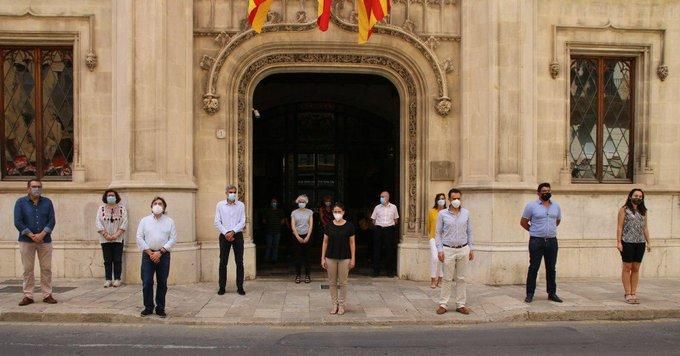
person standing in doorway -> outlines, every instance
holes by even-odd
[[[344,219],[345,209],[343,203],[336,203],[333,208],[334,220],[326,226],[322,245],[321,258],[321,267],[327,270],[329,282],[329,286],[332,303],[330,314],[344,315],[345,311],[345,307],[349,270],[354,268],[356,259],[355,230],[354,225]]]
[[[278,199],[272,198],[270,202],[270,207],[264,210],[263,215],[263,222],[266,227],[266,242],[265,261],[275,263],[278,261],[278,249],[281,235],[282,225],[285,225],[285,215],[283,210],[279,206]]]
[[[143,297],[145,309],[141,312],[141,316],[146,316],[152,314],[154,310],[154,296],[153,289],[155,273],[156,282],[155,311],[160,318],[166,318],[165,303],[170,266],[170,253],[177,240],[177,235],[174,221],[166,215],[167,203],[162,197],[155,197],[151,203],[151,214],[142,218],[138,226],[136,237],[137,246],[142,251],[141,270],[141,275],[143,287]]]
[[[462,207],[462,192],[454,188],[449,191],[450,204],[448,209],[439,210],[435,231],[435,240],[437,248],[439,261],[444,263],[443,268],[444,272],[443,283],[440,294],[439,308],[435,312],[440,315],[446,313],[452,289],[452,282],[455,282],[456,294],[456,311],[467,316],[471,311],[466,305],[466,286],[468,275],[468,262],[474,259],[474,249],[469,211]]]
[[[128,227],[128,216],[127,209],[120,203],[121,199],[119,194],[115,190],[109,189],[104,192],[102,199],[104,204],[99,207],[96,218],[96,227],[99,234],[99,239],[102,249],[105,271],[105,281],[104,288],[121,286],[122,260],[124,244],[124,235]]]
[[[396,259],[398,240],[397,231],[397,227],[399,216],[396,205],[390,203],[390,195],[386,190],[380,193],[380,203],[374,209],[371,218],[374,222],[375,228],[373,238],[373,277],[380,276],[381,264],[385,262],[388,277],[394,277],[396,274]]]
[[[313,211],[306,208],[308,201],[308,197],[304,194],[297,197],[296,202],[298,208],[291,213],[291,225],[293,236],[295,240],[294,244],[295,248],[295,264],[296,272],[295,283],[301,283],[301,271],[303,264],[305,269],[305,276],[304,283],[311,283],[310,270],[309,249],[313,228]]]
[[[651,251],[649,233],[647,225],[647,209],[644,202],[644,192],[640,189],[631,189],[628,195],[625,205],[619,209],[617,229],[617,246],[622,258],[622,281],[625,293],[624,297],[626,303],[633,304],[640,304],[636,294],[639,278],[639,270],[645,251]]]
[[[439,259],[435,239],[437,219],[440,211],[446,208],[446,195],[443,193],[438,193],[435,197],[434,206],[429,211],[427,223],[427,229],[431,253],[431,263],[430,267],[431,275],[431,283],[430,287],[433,289],[441,285],[443,274],[443,264]]]
[[[538,199],[527,204],[523,212],[520,224],[530,235],[529,246],[530,262],[527,275],[526,286],[526,295],[525,302],[529,304],[533,301],[537,277],[542,259],[545,259],[546,278],[548,299],[559,303],[563,301],[556,293],[556,265],[558,252],[557,227],[561,222],[561,210],[559,204],[552,200],[551,187],[549,183],[540,183],[537,189]]]
[[[325,195],[323,198],[323,202],[321,206],[320,206],[318,210],[319,218],[321,222],[322,228],[325,229],[327,225],[333,221],[333,198],[329,195]]]
[[[222,295],[226,293],[227,271],[227,267],[230,251],[233,246],[236,268],[236,279],[237,293],[240,295],[245,295],[244,285],[244,265],[243,261],[244,249],[244,244],[243,231],[246,223],[245,206],[237,197],[237,188],[230,184],[225,187],[226,193],[226,199],[217,203],[215,215],[214,224],[220,234],[218,238],[220,247],[219,268],[218,294]]]
[[[18,306],[24,306],[34,303],[33,294],[35,282],[34,270],[36,253],[38,257],[41,275],[41,288],[43,296],[43,302],[50,304],[57,303],[52,294],[52,285],[51,281],[52,271],[52,253],[53,249],[51,236],[56,224],[55,211],[50,199],[42,196],[42,182],[37,179],[32,179],[27,182],[27,195],[20,198],[16,201],[14,209],[14,224],[19,233],[18,239],[23,269],[23,297]]]

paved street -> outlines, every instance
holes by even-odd
[[[247,296],[238,296],[232,288],[223,296],[216,295],[216,283],[170,286],[167,301],[168,318],[161,320],[156,315],[141,319],[138,314],[142,309],[141,285],[125,285],[119,288],[104,288],[100,279],[55,280],[55,295],[60,304],[49,305],[37,299],[35,304],[23,307],[17,305],[21,298],[21,280],[7,280],[0,282],[0,321],[95,322],[140,322],[205,325],[358,325],[393,325],[404,323],[448,324],[455,323],[470,324],[492,322],[582,320],[633,320],[663,318],[680,318],[680,281],[676,279],[642,279],[638,295],[641,305],[624,304],[622,288],[617,279],[559,279],[558,291],[565,303],[549,302],[541,291],[546,287],[539,285],[535,301],[530,304],[524,303],[524,287],[520,285],[493,286],[473,284],[468,287],[468,305],[473,311],[469,316],[451,312],[441,315],[435,314],[440,289],[431,289],[428,282],[417,282],[383,278],[352,278],[349,285],[347,314],[341,316],[329,315],[330,298],[325,281],[318,279],[309,284],[295,284],[290,280],[260,279],[246,282]]]
[[[251,355],[348,354],[441,355],[445,354],[516,355],[638,355],[642,354],[671,355],[680,353],[680,319],[647,322],[576,322],[432,326],[420,325],[402,325],[391,327],[328,326],[324,327],[275,327],[253,326],[218,327],[170,325],[108,324],[0,323],[0,355],[58,354],[99,355],[117,354],[138,355],[246,354]]]

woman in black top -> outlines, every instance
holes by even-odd
[[[344,205],[337,202],[333,208],[333,214],[334,220],[325,227],[322,247],[321,260],[321,266],[328,271],[329,282],[332,305],[331,314],[337,314],[341,315],[345,313],[344,304],[346,297],[348,274],[349,270],[355,266],[355,231],[354,226],[343,218],[345,212]],[[338,288],[340,292],[338,296]]]

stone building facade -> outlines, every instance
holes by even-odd
[[[33,48],[44,58],[43,48],[62,47],[72,51],[69,112],[55,110],[63,135],[44,134],[40,148],[47,153],[51,137],[60,136],[43,166],[45,194],[54,200],[58,219],[54,239],[54,275],[71,278],[103,276],[103,268],[94,223],[102,192],[109,187],[119,190],[130,213],[124,279],[138,283],[139,265],[133,234],[156,194],[165,197],[178,229],[178,243],[173,253],[170,280],[177,283],[217,280],[218,245],[213,222],[216,201],[224,199],[224,185],[234,182],[248,209],[246,236],[246,278],[256,278],[253,232],[253,95],[259,82],[271,75],[286,73],[372,74],[388,79],[398,91],[398,206],[401,213],[398,277],[423,281],[429,277],[429,247],[425,230],[427,211],[435,194],[457,186],[464,191],[464,205],[471,211],[478,254],[472,268],[475,280],[490,284],[523,283],[528,263],[527,235],[518,224],[524,204],[534,198],[537,183],[549,181],[565,216],[559,230],[559,277],[618,276],[621,262],[615,249],[616,213],[633,186],[645,189],[653,251],[646,256],[642,276],[680,277],[680,213],[680,124],[675,117],[680,105],[671,95],[680,91],[680,49],[669,44],[680,42],[680,1],[494,0],[395,0],[388,20],[376,28],[368,44],[358,45],[354,1],[335,0],[329,31],[321,33],[315,24],[316,1],[276,0],[261,35],[245,28],[246,0],[0,0],[0,49]],[[18,120],[5,110],[3,179],[0,183],[0,277],[19,277],[22,269],[12,218],[14,200],[25,193],[25,178],[7,140],[16,140]],[[51,176],[56,156],[65,159],[58,177]],[[5,80],[18,72],[17,65],[5,65]],[[46,114],[41,125],[53,128]],[[4,105],[9,107],[13,99],[7,93]],[[54,95],[39,98],[47,103]]]

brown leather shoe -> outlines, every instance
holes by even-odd
[[[441,306],[440,305],[436,311],[436,313],[440,315],[446,313],[447,311],[447,309],[445,307]]]
[[[58,301],[54,299],[52,295],[50,295],[43,299],[43,302],[50,304],[56,304],[57,302]]]
[[[470,314],[471,310],[468,308],[464,306],[456,309],[456,311],[462,314],[466,315]]]
[[[30,298],[26,297],[24,297],[18,305],[21,306],[25,306],[34,303],[34,300]]]

